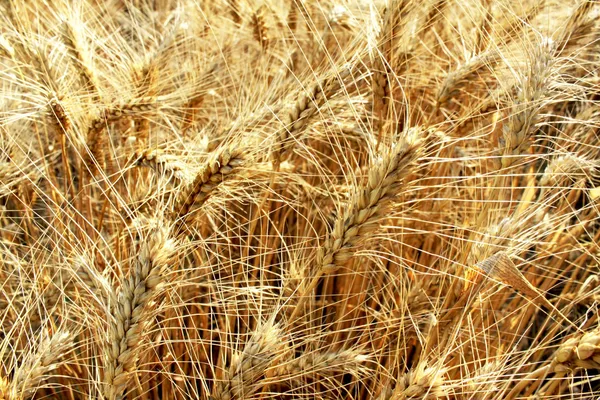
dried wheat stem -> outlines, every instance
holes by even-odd
[[[139,252],[135,257],[130,268],[129,275],[122,283],[114,297],[112,309],[112,318],[109,324],[109,340],[104,350],[105,354],[103,378],[103,393],[108,400],[122,399],[125,391],[131,382],[129,373],[135,370],[137,360],[140,350],[144,332],[152,314],[152,309],[161,304],[164,293],[163,287],[166,280],[165,275],[168,268],[172,265],[175,248],[175,242],[168,238],[168,231],[163,228],[157,228],[142,246]]]
[[[241,352],[235,352],[232,357],[229,366],[225,372],[223,379],[215,383],[212,392],[212,399],[217,400],[223,400],[246,399],[250,397],[261,389],[260,381],[269,366],[278,355],[282,346],[282,336],[280,328],[271,322],[267,322],[259,326],[246,344]]]
[[[389,200],[398,193],[402,185],[401,180],[412,171],[413,164],[420,154],[421,146],[420,129],[413,129],[408,135],[402,138],[370,168],[367,182],[356,189],[351,199],[335,221],[333,228],[323,244],[318,250],[315,268],[315,276],[311,278],[308,285],[290,317],[291,322],[297,316],[310,293],[316,286],[321,276],[333,273],[345,264],[352,256],[359,241],[371,232],[376,229],[379,219],[385,213]]]
[[[0,56],[10,59],[14,60],[15,56],[15,50],[8,40],[2,35],[0,33]]]

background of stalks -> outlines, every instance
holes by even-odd
[[[1,0],[0,17],[0,399],[560,399],[593,399],[600,395],[599,247],[600,143],[599,4],[594,0],[341,0],[83,1]]]

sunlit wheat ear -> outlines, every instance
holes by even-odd
[[[252,22],[254,38],[265,52],[270,46],[271,37],[270,39],[269,29],[267,25],[267,17],[266,19],[267,8],[264,6],[260,6],[252,15],[251,22]]]
[[[478,78],[478,74],[485,74],[485,68],[499,60],[500,54],[496,51],[490,51],[484,54],[478,54],[474,56],[458,66],[455,70],[449,72],[446,76],[440,87],[436,96],[436,100],[439,105],[444,105],[455,96],[459,94],[461,89]]]
[[[274,374],[281,379],[289,379],[295,381],[300,385],[308,376],[312,379],[325,379],[346,373],[349,373],[363,378],[368,375],[369,367],[369,357],[358,351],[352,350],[341,350],[343,351],[319,352],[309,352],[292,359],[282,359],[278,365],[274,368]]]
[[[34,395],[42,382],[50,376],[49,373],[56,369],[64,355],[69,352],[74,345],[73,341],[74,339],[73,335],[67,331],[59,331],[48,336],[44,331],[43,337],[37,347],[29,349],[21,363],[14,372],[10,382],[7,378],[3,388],[0,380],[0,394],[3,390],[6,399],[29,399]]]
[[[89,52],[85,43],[83,43],[81,34],[76,28],[76,24],[81,22],[75,22],[71,20],[67,20],[62,23],[61,30],[62,39],[72,60],[74,66],[79,75],[84,86],[87,89],[96,96],[99,96],[99,91],[96,74],[90,58]]]
[[[570,373],[578,369],[600,369],[600,330],[594,328],[594,330],[569,338],[561,344],[556,352],[552,361],[554,372],[561,373],[568,372]]]
[[[175,249],[175,242],[169,238],[169,231],[164,228],[157,228],[149,237],[145,238],[140,250],[134,257],[127,277],[123,278],[120,286],[111,299],[111,319],[109,320],[108,341],[104,350],[105,363],[103,372],[104,394],[109,400],[122,399],[126,390],[132,383],[130,374],[135,372],[136,364],[147,327],[150,322],[154,309],[161,306],[164,293],[168,270],[172,266]]]
[[[519,78],[517,95],[513,97],[508,116],[502,127],[502,136],[500,143],[501,167],[508,167],[516,163],[521,155],[529,148],[529,141],[539,117],[538,115],[548,90],[554,61],[554,43],[548,39],[533,49],[533,50],[525,72]]]
[[[541,305],[549,305],[553,308],[551,304],[543,296],[523,275],[504,251],[501,251],[476,264],[473,268],[479,272],[483,273],[487,277],[497,280],[502,283],[507,285],[529,297],[533,301]]]
[[[98,115],[89,122],[86,139],[86,148],[82,150],[84,164],[94,173],[98,164],[102,165],[106,155],[106,151],[109,146],[109,142],[110,134],[105,131],[111,123],[117,122],[123,120],[130,120],[138,116],[138,118],[152,115],[160,108],[158,103],[155,98],[146,97],[144,98],[138,98],[108,107],[104,107],[99,111]]]
[[[270,320],[257,327],[249,340],[241,351],[234,351],[228,366],[224,372],[222,378],[214,384],[211,398],[215,400],[221,400],[246,399],[251,397],[261,389],[262,385],[260,381],[264,376],[267,369],[275,358],[279,356],[283,345],[283,336],[279,327]]]
[[[209,1],[155,0],[75,1],[0,0],[0,400],[154,399],[333,400],[393,399],[436,400],[598,399],[599,352],[600,128],[598,0],[336,0]]]
[[[321,276],[334,273],[350,259],[356,249],[356,245],[378,226],[378,221],[385,212],[391,200],[402,188],[402,179],[411,173],[414,167],[414,163],[420,155],[422,139],[422,131],[417,128],[411,130],[378,159],[373,164],[369,171],[367,182],[354,190],[348,203],[344,205],[324,243],[318,248],[316,262],[314,269],[314,276],[310,277],[302,294],[303,296],[292,313],[291,320],[300,312],[301,308],[316,285]]]
[[[180,193],[177,198],[175,203],[174,216],[179,223],[179,231],[184,227],[184,223],[193,207],[201,207],[212,192],[226,179],[239,171],[246,161],[247,154],[245,150],[239,147],[233,146],[216,150],[196,174],[194,180],[185,188]]]
[[[399,377],[397,382],[394,388],[386,388],[379,398],[379,400],[395,400],[420,399],[424,400],[445,399],[450,395],[450,386],[445,384],[444,380],[445,368],[427,367],[427,362],[423,360],[409,371]]]
[[[590,26],[586,21],[597,3],[595,0],[579,0],[573,8],[571,13],[564,27],[557,33],[556,44],[556,48],[559,53],[568,53],[569,48],[574,45],[576,41],[589,32]]]
[[[598,165],[596,162],[583,157],[577,156],[569,153],[569,154],[554,158],[547,166],[539,182],[540,186],[559,189],[568,188],[574,186],[576,182],[590,178],[597,174]]]
[[[306,88],[302,88],[295,102],[282,110],[280,117],[283,127],[279,129],[279,133],[275,140],[271,153],[271,159],[276,168],[289,157],[291,148],[297,135],[306,127],[310,118],[317,114],[321,108],[327,103],[328,99],[343,87],[343,80],[352,74],[352,65],[347,65],[340,70]]]
[[[137,150],[131,157],[131,164],[135,166],[144,167],[148,167],[155,171],[158,175],[165,175],[180,181],[185,184],[190,182],[193,178],[193,174],[191,166],[182,161],[180,157],[168,154],[162,150],[154,149]]]

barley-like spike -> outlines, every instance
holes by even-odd
[[[382,397],[382,399],[391,400],[395,400],[420,399],[425,400],[444,399],[449,397],[449,390],[444,381],[444,375],[447,371],[443,368],[428,367],[426,361],[423,360],[409,371],[401,376],[398,380],[395,387],[389,396]]]
[[[254,38],[260,45],[262,49],[266,51],[269,47],[270,39],[268,26],[267,28],[265,13],[267,9],[266,6],[263,5],[256,10],[252,15],[252,21]]]
[[[274,164],[278,165],[288,158],[292,143],[287,143],[305,128],[309,119],[316,114],[329,98],[342,88],[342,82],[351,72],[351,68],[344,68],[340,72],[328,77],[323,80],[318,82],[299,94],[298,100],[291,106],[286,108],[281,115],[280,118],[284,126],[280,131],[273,149],[271,155]]]
[[[517,95],[513,100],[509,115],[503,126],[500,143],[501,165],[506,168],[514,164],[518,158],[529,146],[529,140],[533,132],[533,128],[537,122],[542,99],[547,95],[546,91],[549,84],[553,61],[553,43],[545,42],[536,48],[532,55],[526,72],[521,78]]]
[[[390,199],[397,194],[402,184],[402,179],[411,173],[415,162],[420,155],[422,139],[420,129],[413,128],[373,165],[369,171],[367,182],[356,189],[349,202],[335,220],[333,228],[322,245],[318,249],[314,271],[314,276],[310,278],[300,300],[293,310],[290,320],[294,321],[308,297],[317,284],[321,276],[334,273],[352,257],[358,243],[377,227],[377,220],[385,213]]]
[[[336,220],[332,231],[324,244],[320,247],[317,259],[317,268],[327,274],[333,273],[349,259],[357,242],[375,228],[373,221],[385,213],[386,201],[396,194],[403,183],[402,179],[412,171],[414,161],[419,157],[421,140],[418,136],[420,130],[416,129],[407,138],[403,138],[397,143],[371,167],[366,184],[355,191],[347,206]]]

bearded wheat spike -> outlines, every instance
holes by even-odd
[[[151,303],[161,304],[164,293],[165,275],[172,264],[175,250],[175,242],[167,237],[169,232],[165,229],[159,228],[147,238],[140,251],[133,260],[128,277],[124,279],[114,297],[112,309],[112,319],[109,323],[109,340],[105,349],[105,360],[103,380],[104,384],[103,392],[108,400],[115,400],[122,399],[126,390],[131,383],[130,374],[135,370],[143,336],[152,314]]]
[[[505,252],[501,251],[476,264],[475,268],[484,273],[485,275],[511,287],[526,295],[539,304],[548,305],[552,306],[542,295],[523,275]]]
[[[62,25],[62,38],[82,81],[87,88],[97,96],[98,88],[97,79],[92,66],[87,48],[81,41],[79,33],[74,29],[72,21],[64,21]]]
[[[421,138],[419,129],[415,129],[397,143],[371,167],[366,184],[355,191],[347,206],[336,220],[332,231],[324,244],[319,250],[317,258],[317,268],[325,274],[332,273],[349,260],[358,241],[376,228],[376,220],[384,214],[389,200],[398,193],[403,184],[402,179],[410,173],[420,153]]]
[[[443,368],[428,367],[426,361],[423,360],[409,371],[401,376],[398,380],[394,389],[388,388],[379,396],[379,400],[406,400],[410,399],[431,400],[448,398],[449,394],[449,389],[444,380],[444,375],[447,371]]]
[[[253,32],[255,40],[259,43],[261,47],[264,51],[268,50],[270,42],[269,29],[267,25],[266,18],[265,14],[266,14],[267,7],[263,5],[256,10],[252,15]]]
[[[212,399],[217,400],[225,400],[246,399],[250,397],[261,389],[260,380],[272,362],[278,354],[282,345],[281,341],[282,337],[280,328],[271,321],[262,324],[256,330],[241,352],[237,352],[233,354],[229,367],[225,372],[223,380],[215,383],[212,393]]]
[[[67,331],[60,331],[42,339],[37,349],[30,351],[15,372],[10,382],[7,381],[3,390],[0,377],[0,395],[3,391],[7,400],[27,399],[34,395],[41,382],[48,377],[48,373],[57,368],[59,361],[73,346],[73,335]]]
[[[556,42],[557,42],[555,47],[559,53],[564,53],[566,48],[572,43],[570,43],[573,39],[574,35],[581,34],[579,30],[585,23],[586,19],[594,8],[594,6],[598,4],[598,0],[579,0],[573,10],[566,23],[564,28],[560,30]]]
[[[550,41],[545,41],[540,45],[535,47],[530,58],[526,73],[521,76],[517,95],[512,99],[513,103],[508,117],[502,128],[502,138],[500,142],[501,165],[506,168],[511,166],[517,161],[519,156],[529,147],[529,141],[539,117],[538,114],[541,108],[541,101],[545,98],[552,71],[554,48],[554,43]]]
[[[298,133],[302,131],[306,126],[310,118],[316,114],[326,103],[328,99],[341,89],[343,80],[351,74],[352,68],[346,67],[340,71],[322,80],[303,90],[298,97],[294,104],[284,109],[280,117],[283,123],[283,127],[280,131],[273,149],[271,155],[274,164],[278,165],[287,159],[292,145],[288,142],[290,138],[294,139]]]
[[[545,306],[554,311],[564,320],[576,330],[580,332],[580,328],[574,324],[560,311],[551,303],[544,296],[536,287],[531,284],[519,270],[510,258],[504,251],[501,251],[476,264],[474,268],[485,275],[511,287],[527,296],[533,303],[539,306]]]
[[[375,162],[370,170],[367,182],[355,190],[349,202],[335,221],[332,230],[323,244],[318,248],[315,269],[315,276],[310,279],[308,285],[290,317],[291,322],[297,316],[308,296],[316,286],[321,276],[327,274],[332,274],[345,264],[352,256],[358,243],[377,227],[379,218],[384,214],[391,198],[397,193],[404,182],[400,181],[412,171],[414,162],[418,159],[421,150],[422,136],[421,130],[413,127],[408,134],[393,145],[391,149]]]
[[[78,1],[0,0],[0,389],[0,399],[247,399],[434,399],[445,400],[598,399],[600,271],[598,267],[600,234],[600,29],[598,0],[330,0],[217,1],[151,0]],[[418,145],[400,135],[417,126],[426,140]]]
[[[596,329],[572,337],[563,342],[556,351],[553,359],[555,363],[554,372],[561,372],[578,368],[589,369],[600,369],[600,330]]]
[[[229,147],[221,149],[214,153],[197,174],[193,182],[180,194],[176,203],[176,219],[185,219],[193,206],[201,206],[216,187],[241,167],[245,161],[245,153],[240,147]]]
[[[317,374],[323,376],[334,376],[337,374],[348,372],[354,373],[359,370],[368,360],[368,356],[362,354],[354,350],[340,350],[342,351],[320,352],[310,352],[299,357],[285,362],[277,366],[276,371],[276,375],[282,376],[286,375],[293,379],[297,379],[301,380],[306,374]]]

